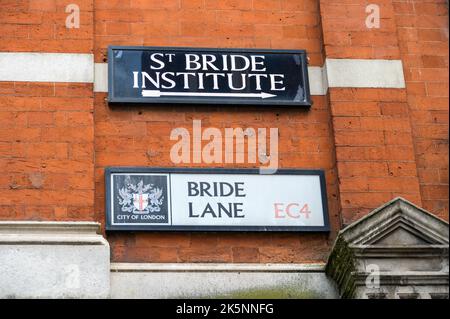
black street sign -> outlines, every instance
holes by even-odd
[[[133,231],[265,231],[328,231],[329,227],[324,172],[320,170],[278,170],[276,174],[260,175],[258,169],[214,169],[115,167],[105,169],[106,201],[106,229],[110,231],[118,230]]]
[[[123,103],[159,103],[226,104],[264,105],[285,106],[311,106],[308,78],[306,52],[302,50],[219,49],[187,48],[133,47],[109,46],[108,55],[108,101]]]

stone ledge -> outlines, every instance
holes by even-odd
[[[325,264],[315,263],[317,264],[230,264],[208,263],[138,263],[111,263],[111,272],[235,272],[265,272],[285,273],[294,272],[324,272],[325,268]]]
[[[337,298],[338,294],[335,285],[325,274],[323,264],[241,264],[193,263],[186,264],[168,263],[155,264],[129,263],[111,263],[111,298],[129,298],[133,299],[150,298],[236,298],[240,299],[273,298]]]
[[[48,222],[26,221],[1,221],[0,226],[0,298],[109,298],[110,282],[110,257],[109,244],[100,234],[100,224],[93,222]]]
[[[384,246],[356,245],[352,245],[355,257],[373,258],[374,257],[394,258],[397,257],[408,256],[408,258],[421,258],[437,256],[438,257],[447,254],[449,250],[448,246],[442,245],[428,245],[406,246]]]
[[[58,244],[62,245],[66,244],[73,245],[108,245],[108,242],[104,239],[100,233],[100,224],[95,222],[65,222],[43,221],[0,221],[0,245],[11,245],[15,244],[28,245],[37,245],[41,244],[52,245]]]

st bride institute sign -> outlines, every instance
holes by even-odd
[[[301,50],[296,51],[288,50],[214,49],[186,48],[132,47],[111,46],[108,53],[109,75],[108,81],[109,93],[108,102],[133,103],[159,103],[234,104],[288,106],[311,106],[308,81],[306,52]]]

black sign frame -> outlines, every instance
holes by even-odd
[[[108,102],[111,103],[168,104],[204,104],[227,105],[241,105],[286,106],[291,106],[311,107],[312,103],[310,89],[308,71],[308,62],[306,50],[286,50],[264,49],[220,48],[174,47],[129,46],[108,46]],[[220,99],[209,98],[163,97],[149,99],[143,98],[136,98],[130,97],[124,98],[115,96],[113,81],[114,75],[114,62],[113,50],[129,50],[146,51],[144,50],[173,52],[186,51],[191,51],[196,52],[201,51],[207,53],[234,53],[238,54],[249,53],[274,54],[291,54],[300,55],[301,61],[301,78],[304,85],[305,97],[303,101],[286,101],[263,99],[258,102],[240,98]]]
[[[330,232],[329,216],[327,195],[325,174],[324,170],[280,169],[276,171],[275,175],[310,175],[319,176],[324,225],[322,226],[189,226],[179,226],[167,225],[163,226],[153,225],[112,225],[111,220],[112,216],[111,201],[111,175],[115,173],[132,173],[136,174],[143,173],[156,173],[166,174],[170,173],[205,174],[230,174],[253,175],[260,175],[260,169],[237,169],[215,168],[173,168],[151,167],[105,167],[105,217],[106,221],[105,226],[106,231],[162,231],[175,232],[179,231],[183,232],[187,231],[194,232],[289,232],[314,232],[321,233]]]

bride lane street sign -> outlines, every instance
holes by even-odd
[[[214,169],[111,167],[105,169],[106,201],[106,230],[111,231],[267,231],[311,231],[320,232],[329,231],[329,227],[324,172],[320,170],[280,170],[274,175],[260,175],[258,169]]]
[[[159,103],[226,104],[266,105],[283,106],[311,106],[308,78],[306,52],[302,50],[219,49],[187,48],[131,47],[110,46],[108,50],[108,101],[112,103]]]

